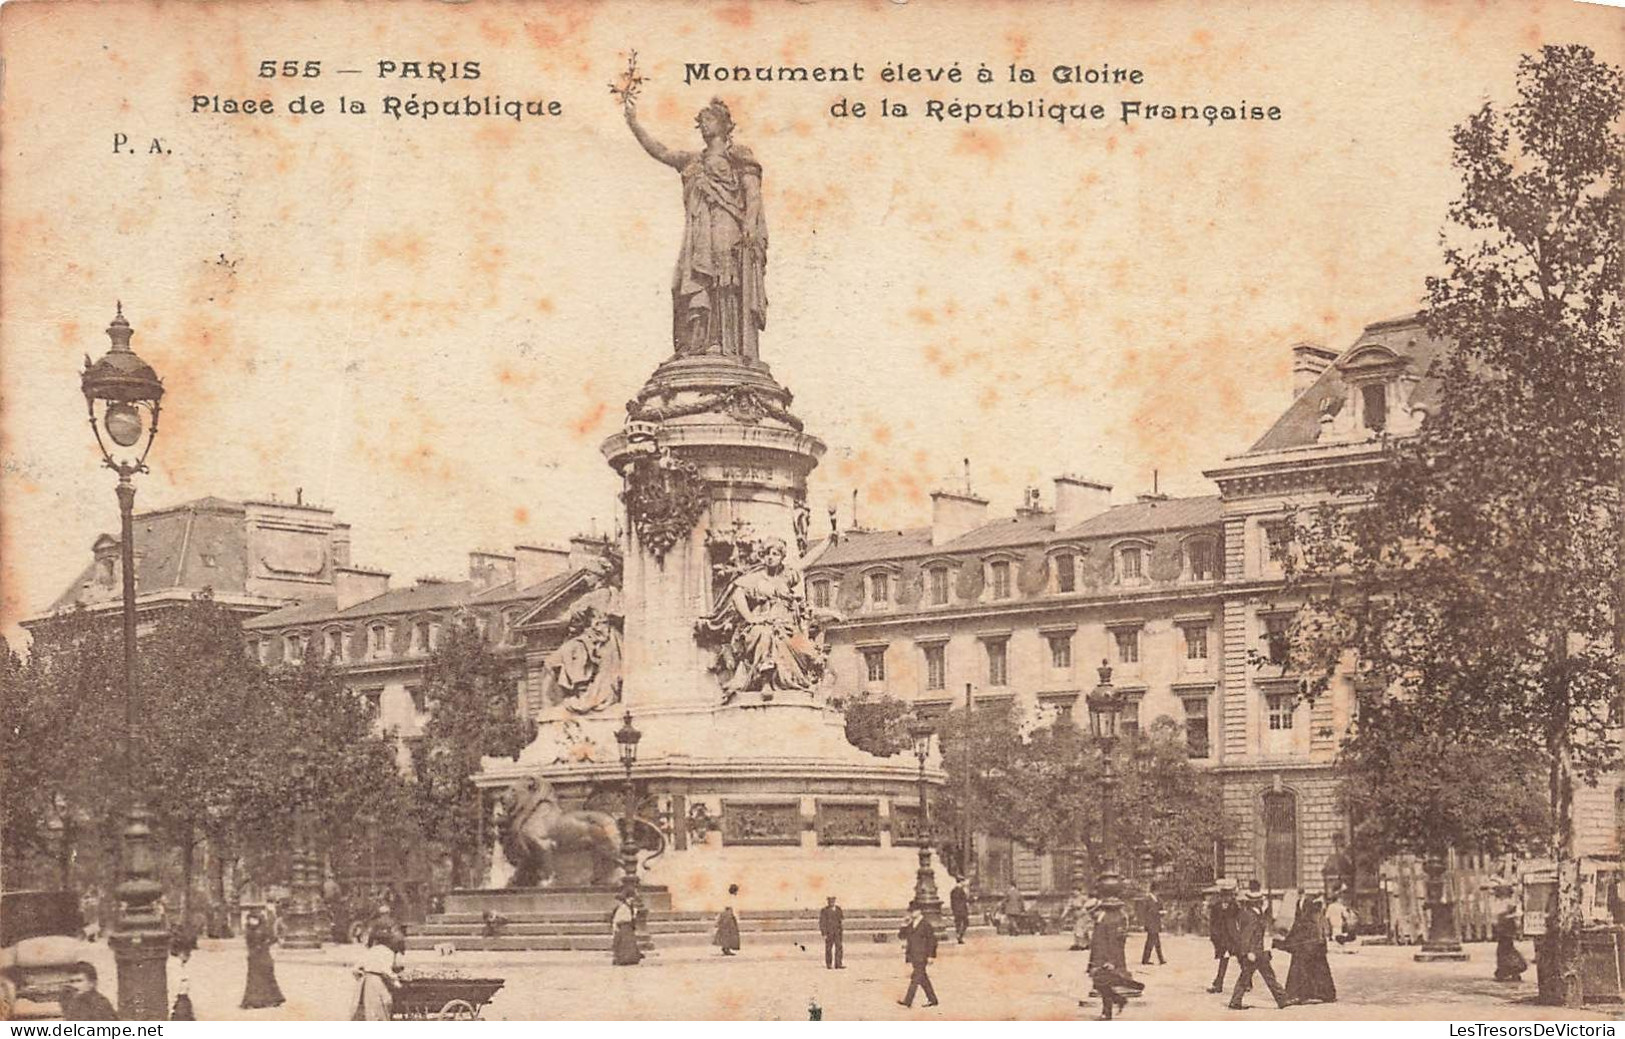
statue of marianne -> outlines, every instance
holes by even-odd
[[[673,343],[677,355],[719,354],[749,361],[759,359],[758,335],[766,326],[765,274],[767,235],[761,196],[761,167],[747,148],[732,141],[734,125],[726,104],[714,98],[695,118],[705,146],[699,152],[673,151],[651,137],[637,120],[635,102],[624,103],[624,114],[631,131],[648,154],[681,173],[686,224],[673,281]]]

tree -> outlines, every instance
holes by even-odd
[[[516,757],[534,733],[519,711],[514,685],[504,664],[492,652],[470,616],[454,622],[426,666],[423,689],[431,716],[411,754],[416,775],[415,814],[423,835],[443,848],[451,861],[453,887],[466,886],[476,880],[471,870],[485,853],[493,837],[489,809],[472,780],[485,757]]]
[[[913,739],[908,728],[915,715],[912,705],[889,695],[873,695],[861,693],[847,698],[832,698],[831,705],[842,711],[845,721],[845,735],[849,743],[871,754],[883,757],[891,757],[911,747]]]
[[[1365,854],[1383,858],[1399,854],[1432,855],[1451,847],[1492,855],[1522,853],[1542,843],[1551,832],[1544,763],[1539,755],[1506,741],[1499,745],[1460,742],[1448,729],[1431,727],[1416,717],[1412,702],[1375,700],[1361,711],[1358,733],[1342,747],[1340,794],[1347,814],[1355,821],[1355,841]]]
[[[89,880],[111,886],[126,783],[121,753],[124,713],[122,662],[118,628],[80,607],[37,627],[26,663],[7,650],[0,674],[0,807],[3,817],[4,868],[12,878],[21,870],[30,883],[72,886],[74,860],[88,857]],[[53,856],[48,882],[41,868]]]
[[[1548,770],[1549,844],[1559,870],[1558,938],[1544,947],[1546,979],[1562,977],[1562,991],[1548,994],[1572,1005],[1579,999],[1578,942],[1581,914],[1572,812],[1574,787],[1618,766],[1622,649],[1621,512],[1621,221],[1621,73],[1582,46],[1548,47],[1518,65],[1518,99],[1504,110],[1487,103],[1453,132],[1454,161],[1464,184],[1443,236],[1445,273],[1428,280],[1427,330],[1448,346],[1430,376],[1440,384],[1439,406],[1414,437],[1388,442],[1375,463],[1347,477],[1333,502],[1306,519],[1298,536],[1304,562],[1293,581],[1311,597],[1290,635],[1295,662],[1319,673],[1311,694],[1324,690],[1347,649],[1355,653],[1363,686],[1373,687],[1362,721],[1409,745],[1395,762],[1427,763],[1427,734],[1449,733],[1456,744],[1488,753],[1537,749]],[[1401,812],[1419,840],[1446,806]],[[1463,814],[1438,832],[1460,832],[1483,819]],[[1407,708],[1374,720],[1369,707],[1397,701]],[[1423,792],[1427,784],[1407,782],[1390,793]]]
[[[976,711],[967,737],[964,711],[952,711],[938,723],[948,781],[937,802],[949,822],[944,838],[968,824],[979,832],[1009,838],[1041,853],[1082,845],[1091,861],[1102,865],[1104,748],[1067,719],[1028,720],[1009,710],[986,708]],[[1118,868],[1128,874],[1139,873],[1137,866],[1149,866],[1154,876],[1183,880],[1210,875],[1212,843],[1223,833],[1219,787],[1212,777],[1190,765],[1181,728],[1173,719],[1158,718],[1147,733],[1135,733],[1118,740],[1112,752],[1115,777],[1113,840]],[[968,773],[971,797],[968,813],[964,792]]]

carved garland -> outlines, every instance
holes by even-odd
[[[626,485],[622,498],[641,543],[649,548],[659,563],[674,544],[688,535],[710,504],[708,487],[694,464],[673,457],[667,449],[661,447],[656,453],[637,458],[626,473]]]
[[[718,393],[691,402],[678,404],[655,404],[648,401],[629,400],[627,404],[628,417],[635,421],[663,422],[671,419],[713,412],[723,413],[742,423],[754,425],[766,418],[772,418],[789,426],[799,432],[803,430],[803,423],[788,410],[785,403],[764,391],[748,386],[732,386]]]

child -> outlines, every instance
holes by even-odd
[[[96,969],[89,963],[78,963],[69,979],[70,992],[60,1000],[63,1019],[70,1021],[115,1021],[119,1019],[113,1005],[97,989],[98,978]]]

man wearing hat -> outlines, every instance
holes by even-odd
[[[1215,977],[1208,991],[1215,994],[1224,992],[1224,982],[1230,958],[1236,951],[1236,923],[1239,910],[1236,901],[1236,882],[1230,878],[1222,878],[1207,893],[1213,897],[1209,907],[1209,933],[1218,967]]]
[[[966,890],[964,877],[955,877],[955,883],[950,893],[950,905],[957,943],[964,944],[966,933],[970,924],[970,910],[968,893]]]
[[[1251,987],[1252,979],[1255,973],[1262,978],[1279,1008],[1284,1009],[1289,1003],[1286,993],[1274,974],[1266,941],[1268,935],[1270,918],[1266,908],[1266,899],[1255,881],[1240,899],[1241,905],[1237,918],[1236,933],[1236,954],[1240,968],[1239,976],[1228,1006],[1235,1011],[1247,1009],[1242,1000]]]
[[[827,904],[819,913],[819,928],[824,940],[826,969],[845,969],[842,962],[844,929],[844,913],[837,903],[837,897],[831,894],[827,899]]]

